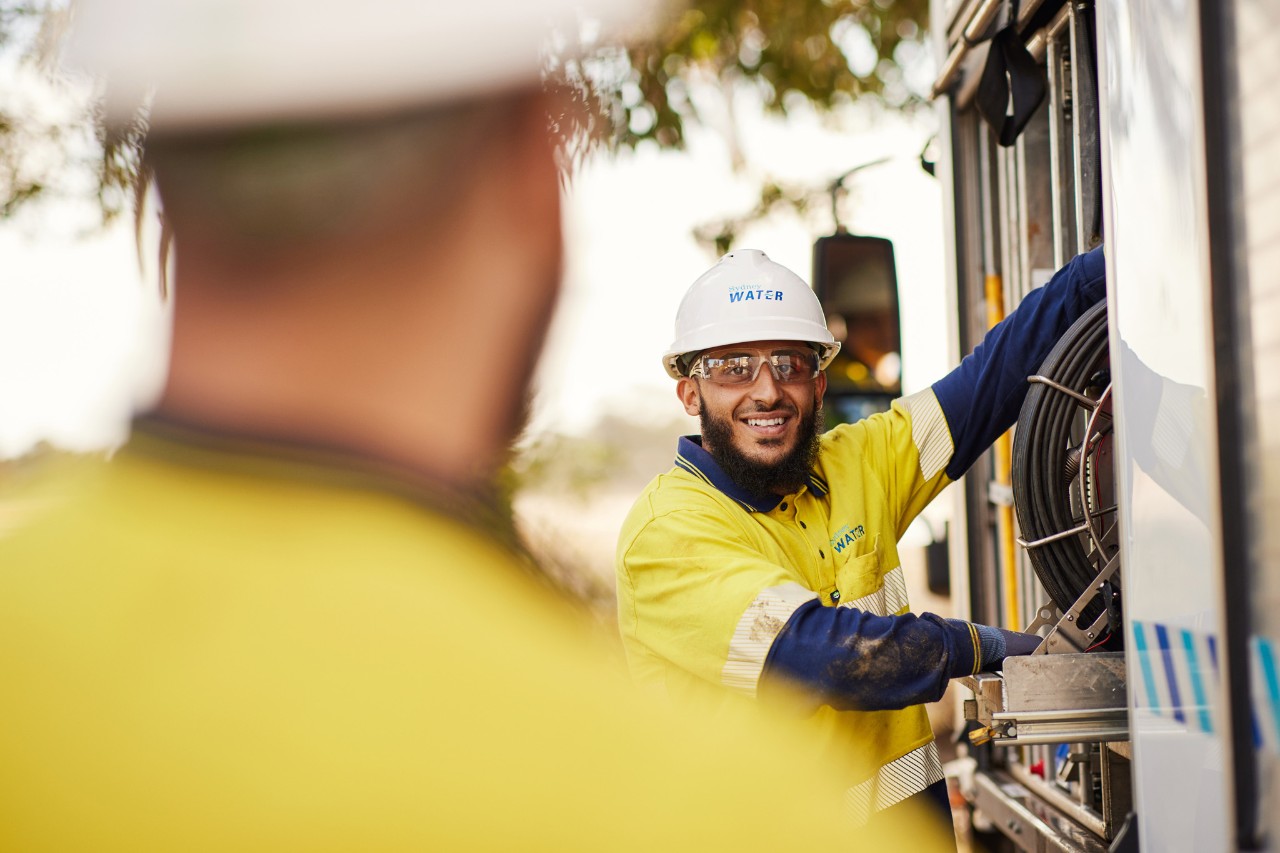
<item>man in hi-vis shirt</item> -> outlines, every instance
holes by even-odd
[[[1044,287],[1033,292],[955,370],[924,391],[896,400],[889,411],[819,434],[826,367],[838,349],[813,292],[801,278],[754,249],[731,252],[692,285],[677,312],[675,340],[663,360],[686,412],[701,417],[702,434],[680,438],[674,467],[648,484],[625,521],[616,553],[620,624],[633,674],[642,682],[661,685],[673,696],[706,693],[707,684],[749,697],[798,692],[821,744],[846,777],[848,806],[863,820],[914,798],[947,809],[943,773],[923,704],[941,698],[949,679],[996,667],[1005,656],[1033,652],[1039,637],[910,611],[896,543],[914,517],[1015,421],[1030,375],[1071,323],[1105,294],[1102,249],[1074,259]]]

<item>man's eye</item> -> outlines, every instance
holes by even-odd
[[[731,362],[725,366],[724,371],[727,374],[733,376],[741,376],[750,373],[750,368],[748,364],[740,362]]]

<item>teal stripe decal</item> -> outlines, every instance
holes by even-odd
[[[1271,643],[1263,638],[1255,637],[1253,643],[1263,675],[1270,714],[1270,722],[1277,739],[1280,740],[1280,678],[1278,678],[1274,650]]]
[[[1152,667],[1143,624],[1135,620],[1132,624],[1134,645],[1137,651],[1147,695],[1148,705],[1154,712],[1159,713],[1160,707],[1159,695],[1156,686],[1156,681]]]
[[[1196,653],[1194,639],[1190,631],[1184,629],[1180,632],[1186,653],[1194,700],[1196,704],[1197,714],[1202,730],[1208,733],[1212,733],[1213,729],[1211,718],[1209,714],[1206,695],[1201,679],[1201,675]]]

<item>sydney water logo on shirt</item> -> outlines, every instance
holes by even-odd
[[[729,303],[761,301],[781,301],[783,297],[783,291],[770,289],[759,288],[744,284],[730,284],[728,288]]]
[[[860,524],[854,527],[851,527],[847,525],[843,527],[831,538],[830,543],[834,551],[838,554],[842,553],[844,549],[865,536],[865,528]]]

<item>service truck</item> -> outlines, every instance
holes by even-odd
[[[1018,425],[956,486],[949,546],[953,598],[961,614],[980,622],[1033,630],[1045,638],[1038,652],[966,682],[964,751],[976,770],[964,778],[963,793],[988,846],[1016,850],[1226,851],[1280,849],[1280,679],[1277,675],[1280,605],[1280,4],[1272,0],[933,0],[930,25],[939,68],[933,94],[941,125],[937,174],[945,189],[954,359],[971,349],[991,324],[1075,254],[1105,244],[1108,297],[1066,334],[1034,376]]]

